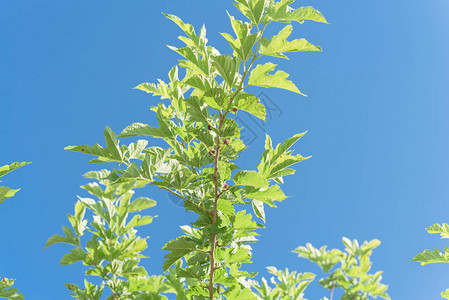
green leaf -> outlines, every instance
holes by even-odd
[[[164,272],[169,268],[177,261],[186,255],[192,252],[196,249],[196,242],[189,237],[182,236],[174,240],[172,240],[165,245],[163,249],[170,252],[165,255],[166,260],[163,263],[163,268]]]
[[[370,269],[372,264],[370,260],[371,250],[381,243],[377,240],[365,241],[361,247],[357,240],[352,241],[343,237],[343,243],[346,247],[344,252],[337,249],[326,250],[326,245],[318,249],[309,244],[304,247],[299,247],[293,251],[297,252],[299,257],[303,257],[317,264],[326,273],[326,277],[321,279],[319,283],[329,290],[333,290],[338,287],[344,290],[341,299],[369,299],[379,297],[385,299],[390,299],[386,291],[389,287],[381,283],[382,276],[382,272],[377,272],[373,274],[369,274]],[[339,264],[338,268],[334,267]]]
[[[191,38],[195,36],[195,33],[194,28],[191,24],[187,24],[183,22],[180,18],[175,15],[171,14],[167,14],[163,13],[164,16],[171,20],[177,25]]]
[[[14,163],[0,167],[0,177],[1,177],[23,166],[30,164],[30,162],[14,162]]]
[[[289,74],[282,71],[277,71],[274,75],[269,75],[268,73],[275,70],[276,65],[270,62],[262,65],[257,65],[251,72],[248,82],[249,85],[269,88],[272,87],[284,89],[297,93],[304,96],[294,84],[294,83],[288,80]]]
[[[264,208],[264,203],[261,201],[257,200],[253,200],[252,203],[252,207],[255,214],[255,215],[263,220],[263,222],[266,222]]]
[[[217,261],[222,261],[222,264],[226,264],[241,263],[251,263],[251,256],[247,248],[239,248],[235,249],[229,248],[218,248],[216,253],[216,257]]]
[[[322,13],[310,6],[306,7],[301,7],[297,9],[296,9],[290,14],[289,19],[297,22],[302,23],[306,20],[309,20],[317,22],[326,23],[328,22],[326,20]]]
[[[447,291],[441,292],[441,297],[445,299],[449,299],[449,289],[445,290]]]
[[[449,263],[449,247],[444,247],[445,252],[443,253],[438,249],[434,249],[433,251],[429,250],[428,249],[423,251],[415,256],[412,261],[420,262],[422,264],[420,265],[425,265],[435,263]]]
[[[143,83],[135,87],[134,88],[145,92],[153,94],[153,96],[160,96],[162,100],[163,99],[167,99],[170,98],[170,89],[168,85],[164,82],[161,80],[159,80],[159,84],[147,83]]]
[[[190,115],[192,121],[201,121],[206,123],[206,125],[209,121],[209,117],[210,118],[208,106],[199,98],[195,96],[193,96],[188,99],[185,100],[187,105],[187,111]]]
[[[172,50],[176,52],[188,60],[180,60],[179,65],[184,68],[189,69],[192,71],[190,75],[198,75],[209,76],[211,73],[211,68],[210,59],[203,57],[199,57],[196,51],[189,47],[178,48],[171,46],[167,46]]]
[[[200,265],[196,265],[194,266],[189,268],[183,269],[181,269],[177,275],[186,278],[193,278],[199,280],[199,281],[203,279],[208,273],[209,272],[208,267],[205,267]]]
[[[219,136],[222,138],[234,138],[239,137],[240,133],[240,131],[239,126],[235,120],[228,118],[223,120],[225,121],[223,122],[221,131],[219,131]]]
[[[75,231],[77,236],[82,236],[84,231],[86,228],[87,220],[84,220],[84,216],[85,214],[86,208],[82,202],[81,201],[77,201],[75,205],[75,212],[73,216],[69,214],[67,216],[72,226]],[[77,239],[74,239],[75,242],[77,242]]]
[[[302,24],[305,20],[309,20],[323,23],[327,23],[325,17],[317,10],[312,7],[301,7],[297,9],[292,9],[289,5],[293,3],[296,0],[281,0],[268,8],[267,12],[271,19],[274,21],[285,23],[289,23],[293,20]]]
[[[434,224],[428,228],[426,229],[428,233],[432,234],[437,233],[441,235],[441,238],[449,238],[449,225],[445,223],[441,224]]]
[[[17,300],[24,300],[24,296],[20,293],[19,293],[17,288],[12,287],[15,281],[15,279],[1,278],[0,276],[0,298],[4,299]]]
[[[189,295],[193,295],[195,297],[192,299],[207,299],[208,295],[209,297],[209,292],[207,291],[205,287],[202,287],[198,285],[196,285],[194,286],[189,288]]]
[[[264,121],[265,121],[266,117],[266,111],[265,107],[259,100],[255,95],[250,94],[242,92],[238,93],[238,94],[235,99],[235,107],[236,109],[245,111],[257,117]]]
[[[129,159],[141,159],[142,155],[142,153],[147,146],[148,145],[148,141],[146,140],[139,140],[135,143],[131,143],[128,147],[128,154],[127,154]]]
[[[278,185],[273,185],[275,186],[272,186],[268,189],[256,191],[246,194],[246,197],[250,199],[258,200],[263,202],[266,203],[272,207],[275,207],[273,201],[281,201],[286,199],[287,198]]]
[[[234,229],[247,231],[250,230],[254,230],[258,228],[258,227],[257,223],[252,220],[252,216],[251,214],[247,214],[245,210],[244,210],[237,212],[233,219],[233,223]]]
[[[262,174],[255,171],[239,171],[234,175],[233,179],[235,184],[238,185],[250,186],[258,188],[267,188],[268,186],[268,182],[266,178]]]
[[[80,288],[78,285],[74,284],[65,283],[65,285],[71,292],[71,296],[76,299],[83,300],[100,300],[104,287],[105,286],[98,286],[91,283],[86,280],[84,280],[84,282],[85,288]]]
[[[239,285],[235,285],[231,288],[227,289],[224,293],[226,297],[226,299],[239,300],[258,300],[259,298],[255,296],[249,288],[242,288],[240,284]],[[273,298],[271,299],[275,299],[277,298]]]
[[[236,0],[236,3],[232,3],[256,26],[259,24],[263,21],[264,11],[269,2],[270,1],[262,0],[250,0],[248,1],[244,0],[242,1]]]
[[[71,250],[70,249],[70,253],[65,254],[62,258],[60,262],[61,265],[67,265],[72,264],[79,261],[83,261],[86,257],[86,254],[82,249],[76,248]]]
[[[154,217],[152,216],[147,216],[135,215],[127,225],[126,224],[125,231],[127,231],[134,228],[139,226],[143,226],[151,223],[152,222]]]
[[[231,177],[231,164],[223,161],[219,161],[217,165],[218,169],[218,174],[220,178],[221,181],[225,181],[230,179]]]
[[[274,3],[274,0],[267,10],[267,13],[269,16],[273,21],[282,22],[289,22],[291,21],[290,17],[293,10],[289,5],[296,1],[294,0],[281,0],[281,1]]]
[[[303,299],[304,293],[303,293],[307,286],[312,282],[315,277],[315,275],[311,273],[303,273],[291,272],[287,269],[283,270],[278,270],[274,267],[267,267],[268,272],[276,276],[271,278],[271,283],[275,284],[274,288],[269,287],[267,282],[265,278],[262,278],[262,285],[252,280],[250,283],[257,291],[261,295],[263,299]]]
[[[228,14],[231,21],[231,24],[236,37],[235,39],[227,33],[221,33],[223,37],[227,40],[239,58],[244,62],[248,60],[248,59],[254,55],[252,50],[257,41],[257,34],[251,34],[251,25],[234,19],[234,17]]]
[[[139,123],[133,123],[125,128],[118,136],[120,137],[124,137],[145,136],[149,136],[159,138],[164,138],[165,136],[162,132],[160,128],[150,126],[150,125]]]
[[[5,199],[13,197],[20,189],[17,189],[15,190],[5,186],[0,186],[0,203],[3,203]]]
[[[66,243],[72,245],[77,246],[77,239],[75,239],[72,237],[67,237],[56,234],[49,238],[45,246],[45,248],[57,243]]]
[[[286,140],[285,140],[283,144],[278,144],[273,152],[270,153],[270,160],[276,161],[277,160],[291,148],[298,140],[304,136],[307,132],[302,132],[304,133],[299,133]]]
[[[139,212],[145,209],[147,209],[155,206],[156,205],[156,201],[153,200],[145,197],[139,197],[132,202],[129,207],[129,212]]]
[[[233,88],[235,85],[238,78],[239,65],[240,61],[235,57],[228,55],[221,55],[212,57],[213,65],[217,70],[220,75],[229,87]]]
[[[289,58],[282,53],[289,52],[317,51],[321,51],[321,48],[310,43],[304,39],[296,39],[292,41],[287,41],[287,39],[290,35],[293,29],[291,25],[287,25],[276,35],[272,37],[270,41],[265,38],[261,40],[260,54],[288,59]]]
[[[110,128],[106,126],[104,133],[105,139],[107,145],[105,149],[98,144],[96,144],[92,147],[87,145],[75,146],[68,146],[64,148],[64,150],[78,152],[98,156],[98,158],[90,161],[89,163],[119,162],[119,163],[123,162],[124,154],[122,150],[119,145],[119,141],[118,141],[114,132]]]
[[[275,149],[273,149],[271,139],[268,135],[266,136],[265,149],[261,161],[257,167],[259,171],[267,177],[267,178],[272,179],[281,184],[278,179],[286,175],[293,174],[294,171],[286,168],[294,164],[307,159],[311,157],[304,157],[301,155],[292,155],[292,151],[288,149],[299,140],[306,132],[303,133],[297,134],[292,137],[288,139],[282,144],[278,144]]]
[[[233,216],[235,213],[235,209],[232,203],[226,199],[220,198],[218,202],[217,209],[222,213],[228,216]]]
[[[7,165],[0,167],[0,177],[1,177],[23,166],[30,164],[30,162],[15,162],[10,165]],[[5,199],[13,197],[20,189],[15,189],[15,190],[5,186],[0,186],[0,203],[3,203]]]
[[[204,26],[201,30],[200,35],[196,35],[194,28],[191,24],[185,23],[178,17],[172,14],[164,14],[164,16],[171,20],[181,28],[186,34],[190,40],[189,40],[182,37],[179,38],[189,46],[195,47],[196,49],[200,51],[204,51],[206,50],[206,46],[207,40],[205,36],[206,32],[206,30]]]
[[[210,255],[207,253],[201,252],[197,252],[191,257],[187,260],[187,264],[189,265],[204,264],[210,261]]]

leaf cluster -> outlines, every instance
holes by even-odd
[[[370,259],[373,250],[380,245],[380,240],[373,240],[369,242],[364,242],[361,246],[356,239],[352,241],[344,237],[342,240],[345,247],[345,251],[334,249],[329,250],[324,246],[318,249],[309,244],[305,246],[301,246],[293,251],[300,257],[304,258],[318,265],[327,276],[318,282],[333,293],[335,287],[344,290],[341,299],[353,300],[351,299],[364,300],[370,299],[370,297],[387,299],[391,299],[386,292],[388,286],[381,283],[382,276],[380,271],[373,274],[369,274],[372,263]]]
[[[12,287],[14,283],[15,279],[0,278],[0,298],[15,300],[19,300],[24,299],[23,295],[17,291],[19,290]],[[14,163],[0,167],[0,178],[7,174],[17,169],[31,163],[27,162],[14,162]],[[20,189],[14,189],[4,186],[0,186],[0,203],[3,203],[5,199],[13,197]]]
[[[22,294],[18,292],[18,289],[12,287],[14,283],[15,279],[1,278],[0,279],[0,298],[14,300],[23,300],[24,298]]]
[[[241,271],[242,264],[251,262],[252,251],[251,244],[257,241],[255,231],[265,226],[253,220],[252,213],[265,223],[265,205],[275,208],[275,201],[282,201],[288,197],[280,189],[284,176],[295,173],[291,166],[308,158],[289,150],[305,133],[298,134],[273,148],[270,136],[266,137],[265,150],[256,170],[239,170],[236,160],[246,147],[240,137],[240,128],[233,116],[242,110],[265,121],[266,109],[257,96],[247,91],[249,87],[281,88],[302,95],[300,91],[284,71],[276,69],[277,65],[271,62],[255,64],[262,57],[288,58],[287,53],[307,51],[321,51],[321,47],[313,45],[304,39],[289,40],[293,27],[288,23],[308,20],[327,23],[321,13],[311,7],[291,8],[292,1],[240,0],[233,3],[247,20],[239,20],[229,14],[232,32],[222,34],[233,50],[233,54],[221,54],[214,46],[209,46],[204,25],[198,33],[193,26],[170,14],[164,15],[178,26],[185,35],[179,37],[184,46],[169,48],[183,57],[169,72],[167,82],[160,80],[156,83],[143,83],[135,88],[168,100],[169,104],[161,103],[150,108],[156,115],[158,126],[136,123],[127,127],[117,136],[108,126],[104,131],[106,146],[94,145],[69,146],[65,149],[95,156],[89,163],[113,162],[126,167],[115,169],[100,179],[111,186],[133,183],[140,186],[155,186],[175,195],[183,200],[185,209],[196,214],[196,220],[188,225],[181,226],[183,235],[167,243],[163,249],[167,251],[162,269],[167,272],[174,272],[184,279],[183,284],[187,291],[186,297],[193,298],[215,297],[221,295],[227,299],[256,299],[249,286],[244,284],[245,280],[257,274]],[[110,220],[115,211],[101,213],[114,203],[121,202],[112,198],[107,202],[79,199],[80,212],[87,207],[98,217],[93,234],[102,239],[111,238],[98,229],[105,224],[108,228],[118,225]],[[78,247],[67,262],[80,261],[92,265],[92,258],[88,251],[79,248],[76,225],[83,220],[75,220],[74,235],[73,245]],[[129,137],[152,138],[164,140],[169,147],[148,147],[150,140],[142,139],[128,145],[120,145],[119,138]],[[265,29],[273,22],[281,23],[284,27],[275,36],[265,37]],[[96,263],[106,259],[110,263],[117,258],[101,257]],[[105,275],[102,271],[107,266],[101,266],[98,274]],[[113,231],[116,238],[124,233]],[[89,192],[97,191],[97,187],[91,186]],[[73,239],[71,235],[57,238]],[[107,283],[110,278],[102,276]],[[118,245],[113,239],[114,247]]]
[[[7,165],[0,167],[0,177],[2,177],[7,174],[23,166],[30,164],[29,162],[14,162],[13,164]],[[5,199],[12,197],[21,189],[14,189],[4,186],[0,186],[0,203],[3,203]]]
[[[46,242],[46,247],[59,243],[65,243],[71,245],[72,249],[61,258],[60,265],[69,265],[79,262],[88,267],[84,274],[101,278],[101,284],[95,284],[85,279],[84,288],[74,284],[65,284],[75,299],[99,299],[104,294],[111,294],[107,299],[167,299],[162,294],[171,290],[165,285],[163,276],[149,276],[144,267],[140,265],[140,259],[146,257],[141,253],[147,249],[147,238],[141,238],[137,233],[137,227],[152,223],[153,217],[139,213],[156,205],[155,201],[145,197],[141,197],[133,199],[134,189],[140,187],[139,183],[134,181],[112,184],[106,179],[110,174],[108,170],[88,172],[84,177],[97,180],[82,187],[97,199],[79,197],[75,205],[74,215],[67,215],[71,227],[63,226],[63,235],[55,234]]]
[[[261,283],[254,280],[250,280],[250,283],[256,291],[257,299],[264,300],[287,299],[306,300],[304,297],[304,291],[314,279],[315,275],[311,273],[297,273],[296,271],[290,272],[288,268],[282,271],[274,267],[267,267],[268,273],[275,275],[270,278],[270,282],[275,286],[271,287],[266,279],[262,277]]]
[[[442,251],[438,249],[431,250],[427,249],[418,254],[414,257],[412,261],[420,262],[423,266],[428,264],[439,263],[449,263],[449,247],[444,247],[444,250]],[[440,234],[441,239],[445,239],[449,238],[449,224],[445,223],[440,224],[436,223],[426,229],[428,233],[433,234]],[[445,299],[449,299],[449,289],[441,293],[441,297]]]

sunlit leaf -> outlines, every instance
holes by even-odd
[[[108,127],[105,128],[104,134],[106,142],[106,148],[104,148],[98,144],[96,144],[92,147],[87,145],[75,146],[68,146],[64,148],[64,150],[78,152],[98,156],[98,158],[90,161],[90,163],[118,162],[120,163],[123,162],[124,154],[121,148],[114,132]]]
[[[292,41],[287,41],[287,39],[290,35],[293,29],[291,25],[288,25],[282,29],[279,34],[272,37],[271,40],[265,39],[267,38],[261,40],[260,54],[265,55],[284,58],[288,59],[289,58],[282,53],[291,52],[316,51],[321,51],[321,48],[310,43],[304,39],[296,39]]]
[[[304,96],[295,85],[292,81],[286,80],[290,75],[282,71],[277,71],[274,75],[267,74],[275,69],[276,65],[272,63],[264,63],[266,64],[256,66],[251,72],[251,74],[248,80],[248,85],[258,86],[268,88],[272,87],[284,89],[297,93]]]
[[[165,271],[181,258],[195,250],[197,246],[195,242],[189,237],[180,237],[175,240],[171,241],[164,246],[163,249],[170,252],[164,256],[166,259],[163,264],[163,270]]]
[[[23,166],[30,164],[30,162],[14,162],[14,163],[0,167],[0,177],[1,177],[12,171],[17,169]]]
[[[236,185],[252,186],[253,187],[260,188],[264,188],[268,187],[268,182],[266,178],[262,174],[255,171],[239,171],[234,175],[233,179]]]

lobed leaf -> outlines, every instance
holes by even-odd
[[[221,34],[228,42],[233,49],[237,57],[244,62],[248,60],[248,59],[254,55],[252,50],[257,41],[258,36],[256,33],[251,35],[251,25],[238,20],[235,20],[234,17],[228,14],[231,21],[231,24],[236,37],[235,39],[227,33],[223,33]]]
[[[426,229],[428,233],[432,234],[437,233],[441,235],[441,238],[449,238],[449,225],[445,223],[441,224],[434,224],[428,228]]]
[[[428,249],[423,251],[415,256],[412,261],[420,262],[422,264],[420,265],[425,265],[433,263],[449,263],[449,247],[444,247],[445,252],[442,253],[439,249],[434,249],[433,251],[429,250]]]
[[[302,94],[293,82],[288,80],[289,74],[282,71],[278,71],[272,75],[268,74],[269,72],[274,71],[276,65],[269,62],[262,65],[257,65],[251,72],[250,76],[248,80],[248,85],[254,86],[258,86],[268,88],[273,87],[288,90],[304,96],[307,95]]]
[[[196,249],[196,243],[190,237],[182,236],[174,240],[172,240],[165,245],[163,249],[170,252],[165,255],[166,260],[163,263],[163,268],[164,272],[169,268],[177,261],[186,255],[192,252]]]
[[[119,142],[114,132],[107,126],[104,132],[106,143],[106,148],[104,148],[98,144],[96,144],[92,147],[87,145],[73,146],[68,146],[64,148],[64,150],[78,152],[98,156],[98,158],[90,161],[89,163],[119,162],[120,163],[124,161],[124,153],[119,145]]]
[[[296,1],[294,0],[282,0],[275,3],[266,10],[271,20],[284,23],[289,23],[293,21],[298,22],[302,24],[305,20],[309,20],[323,23],[327,23],[325,17],[317,10],[310,6],[308,7],[301,7],[297,9],[292,9],[289,5]]]
[[[262,174],[255,171],[239,171],[234,175],[233,179],[235,184],[238,185],[250,186],[258,188],[267,188],[268,186],[268,180]]]
[[[242,92],[241,92],[236,96],[235,101],[235,107],[236,109],[245,111],[251,114],[264,121],[265,121],[266,117],[266,109],[265,107],[255,95],[250,94]]]
[[[269,41],[265,38],[261,40],[260,54],[288,59],[289,58],[282,53],[291,52],[316,51],[322,51],[321,48],[310,43],[304,39],[296,39],[292,41],[287,41],[287,39],[290,35],[293,29],[291,25],[287,25],[276,35],[272,37]]]
[[[264,21],[264,12],[266,8],[269,3],[269,1],[265,0],[235,0],[235,3],[233,3],[242,14],[243,14],[256,26]]]

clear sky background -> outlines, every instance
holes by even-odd
[[[316,266],[296,257],[291,250],[310,241],[315,246],[342,247],[341,236],[362,241],[377,238],[383,243],[373,254],[373,271],[382,270],[392,299],[439,299],[439,293],[449,287],[449,265],[422,266],[409,261],[423,249],[447,246],[447,242],[425,232],[425,228],[436,222],[449,222],[449,20],[449,3],[445,0],[402,0],[297,1],[296,6],[313,5],[323,13],[331,24],[309,23],[295,26],[295,34],[323,47],[323,53],[292,54],[290,61],[276,60],[308,98],[279,90],[253,89],[254,93],[265,92],[273,113],[264,127],[241,115],[254,140],[241,160],[243,167],[254,169],[263,148],[263,136],[267,131],[276,143],[298,132],[310,131],[295,147],[297,153],[314,157],[297,165],[297,174],[286,179],[283,191],[291,197],[274,209],[267,209],[267,229],[261,230],[260,241],[254,245],[253,265],[247,265],[247,270],[264,272],[264,266],[272,266],[321,274]],[[231,30],[226,10],[239,17],[230,0],[114,1],[25,0],[21,1],[0,1],[0,165],[16,161],[33,161],[30,165],[5,178],[6,185],[23,188],[17,195],[0,206],[0,275],[18,279],[17,286],[28,299],[70,299],[63,282],[82,282],[83,266],[59,266],[58,261],[70,247],[60,244],[43,251],[45,240],[68,224],[66,213],[72,213],[76,195],[87,196],[79,187],[87,181],[80,176],[87,171],[113,165],[88,165],[89,156],[63,151],[66,145],[104,143],[103,131],[106,124],[118,133],[133,121],[154,124],[155,116],[148,108],[160,99],[130,88],[142,82],[167,78],[167,73],[179,57],[164,45],[181,45],[177,37],[181,32],[177,26],[162,16],[161,12],[173,13],[197,27],[206,24],[209,42],[224,53],[230,52],[227,42],[217,33]],[[148,213],[160,216],[140,233],[149,236],[149,259],[142,261],[151,273],[161,274],[164,251],[160,249],[167,241],[181,234],[179,227],[192,221],[192,217],[170,201],[166,194],[150,188],[143,191],[159,204]],[[316,279],[305,295],[311,300],[330,295],[320,288]]]

